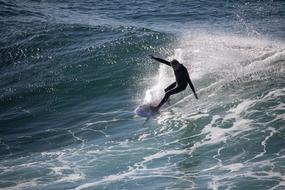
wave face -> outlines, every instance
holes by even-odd
[[[285,54],[284,15],[285,5],[284,1],[257,2],[245,1],[204,1],[200,2],[178,1],[155,2],[151,0],[137,1],[42,1],[14,1],[0,0],[0,189],[190,189],[241,189],[276,190],[285,188],[285,135],[285,85],[284,74]],[[174,81],[173,71],[169,67],[156,63],[148,58],[149,53],[170,60],[176,58],[187,68],[200,100],[194,98],[190,88],[179,94],[172,96],[159,114],[146,120],[134,115],[133,110],[142,103],[158,103],[163,96],[164,88]]]

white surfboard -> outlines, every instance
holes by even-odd
[[[142,117],[149,117],[155,114],[156,113],[158,112],[155,112],[150,109],[150,105],[148,104],[144,104],[146,105],[141,105],[137,107],[134,111],[135,114]]]

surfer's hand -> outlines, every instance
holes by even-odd
[[[194,93],[195,98],[198,100],[199,99],[196,93]]]

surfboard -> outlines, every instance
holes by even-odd
[[[142,117],[149,117],[155,114],[156,113],[158,112],[155,112],[150,109],[150,105],[148,104],[144,104],[146,105],[141,105],[137,107],[134,111],[135,114]]]

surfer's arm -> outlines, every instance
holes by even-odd
[[[196,99],[198,99],[198,97],[195,90],[194,86],[191,80],[190,79],[188,72],[186,72],[186,75],[187,81],[190,87],[193,92]]]
[[[151,58],[157,61],[165,64],[169,66],[171,66],[169,61],[167,61],[163,59],[152,56],[154,55],[149,55]]]

